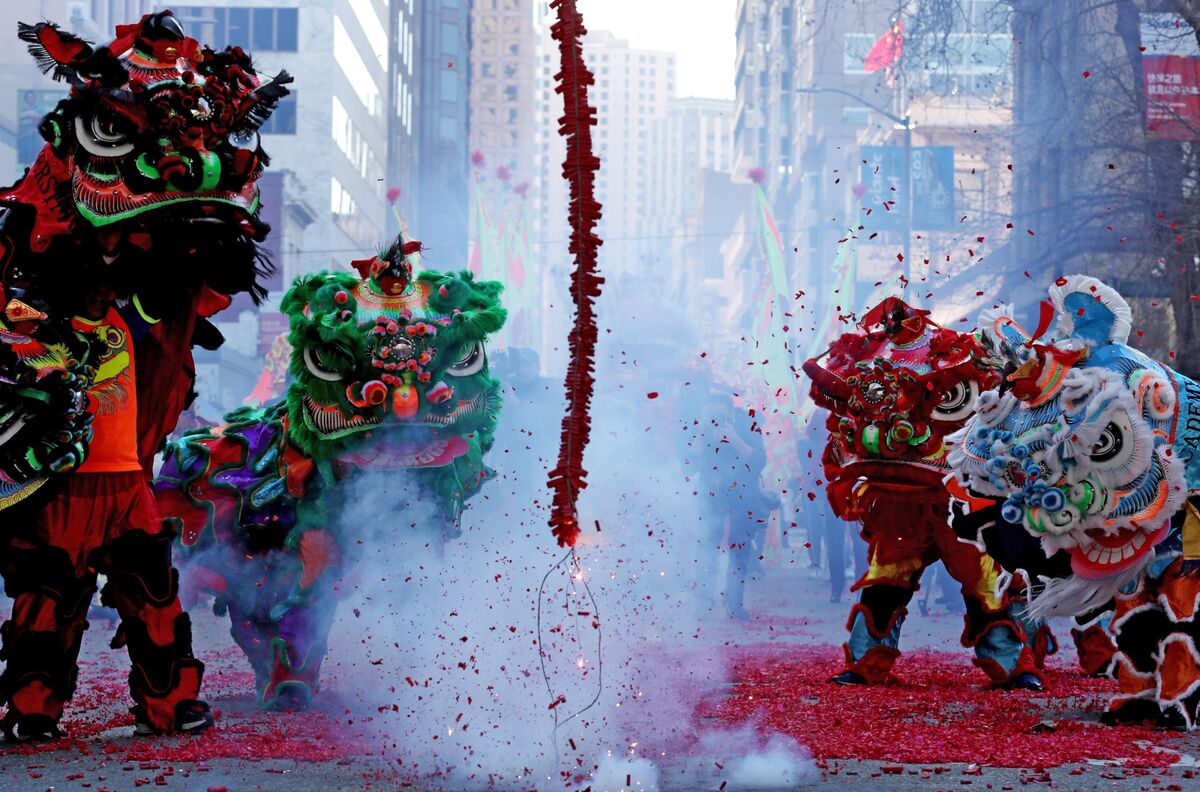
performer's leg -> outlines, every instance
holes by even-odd
[[[744,606],[745,589],[752,559],[756,552],[754,518],[743,510],[739,511],[735,508],[729,513],[729,523],[728,564],[725,591],[725,605],[728,615],[735,620],[749,620],[750,616]]]
[[[979,550],[975,545],[960,541],[944,520],[935,530],[936,543],[947,572],[960,584],[965,607],[963,645],[974,649],[976,656],[975,663],[989,676],[994,686],[1041,689],[1042,675],[1025,632],[1011,613],[1006,593],[998,591],[1000,570],[992,558]]]
[[[842,593],[845,587],[845,548],[847,528],[847,523],[841,519],[832,518],[824,522],[826,534],[826,542],[828,561],[828,575],[830,586],[830,596],[831,602],[840,602]]]
[[[1200,598],[1200,573],[1184,571],[1184,561],[1180,558],[1156,580],[1157,600],[1168,621],[1167,632],[1159,643],[1155,657],[1156,697],[1161,713],[1157,721],[1158,726],[1181,731],[1192,731],[1197,725],[1197,708],[1200,702],[1200,626],[1196,619],[1196,608]]]
[[[119,511],[110,527],[106,549],[96,554],[95,566],[109,578],[102,594],[102,602],[117,610],[122,620],[112,646],[126,645],[132,665],[129,681],[140,731],[167,733],[200,730],[213,724],[207,705],[198,700],[204,665],[193,656],[190,619],[181,606],[178,595],[178,575],[171,562],[173,534],[160,520],[148,486],[138,473],[104,474],[113,477]]]
[[[842,684],[883,683],[891,678],[891,669],[900,653],[898,646],[901,629],[911,599],[927,563],[925,557],[928,547],[922,526],[914,527],[906,522],[900,527],[864,525],[863,536],[868,544],[868,570],[854,585],[851,591],[861,591],[859,602],[852,607],[847,626],[850,632],[849,641],[844,645],[846,669],[832,680]]]
[[[1025,642],[1032,652],[1035,666],[1039,669],[1044,669],[1046,657],[1057,653],[1058,648],[1057,640],[1047,623],[1038,620],[1029,615],[1027,597],[1027,586],[1022,580],[1019,585],[1011,584],[1008,591],[1010,616],[1025,636]]]
[[[325,529],[309,529],[296,534],[286,543],[287,555],[275,555],[277,567],[271,572],[271,578],[286,585],[274,587],[265,621],[268,626],[260,637],[269,640],[270,667],[265,682],[259,687],[259,706],[268,709],[293,709],[306,707],[318,688],[320,668],[326,651],[328,635],[336,607],[335,585],[340,575],[343,559],[336,537]]]
[[[1132,723],[1156,719],[1162,713],[1156,698],[1156,653],[1160,643],[1171,630],[1169,621],[1158,601],[1155,581],[1143,578],[1113,598],[1114,609],[1111,627],[1116,641],[1117,651],[1114,657],[1116,678],[1119,692],[1111,698],[1101,720],[1108,724]]]
[[[292,607],[280,617],[269,647],[271,663],[268,676],[259,693],[259,706],[266,709],[300,709],[308,706],[313,696],[319,689],[320,668],[327,648],[327,638],[336,604],[331,596],[323,594],[309,604]]]
[[[0,678],[0,697],[8,710],[0,726],[10,739],[33,739],[54,737],[65,704],[75,691],[78,668],[76,663],[87,621],[86,615],[95,590],[96,578],[84,559],[100,538],[104,504],[86,504],[88,476],[75,476],[62,483],[62,489],[39,509],[5,525],[0,553],[6,593],[14,600],[11,617],[1,628],[5,669]]]
[[[1115,640],[1110,630],[1114,606],[1111,602],[1089,613],[1074,618],[1075,626],[1070,630],[1076,648],[1081,671],[1086,675],[1095,677],[1114,676],[1116,672],[1115,659],[1117,648]]]

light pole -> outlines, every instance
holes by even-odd
[[[910,115],[899,116],[875,104],[860,96],[842,89],[814,86],[797,88],[798,93],[830,93],[844,96],[876,112],[902,127],[904,131],[904,212],[905,223],[903,243],[904,271],[906,278],[911,277],[911,252],[910,247],[913,228],[912,128]]]

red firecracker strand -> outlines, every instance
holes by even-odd
[[[575,306],[575,321],[568,340],[569,360],[565,382],[567,408],[562,422],[561,441],[557,465],[549,474],[548,484],[553,494],[549,524],[560,546],[574,546],[580,532],[576,504],[579,492],[586,487],[586,471],[583,466],[583,455],[590,435],[590,407],[594,384],[594,355],[598,335],[594,308],[603,280],[597,273],[597,250],[603,241],[593,232],[601,216],[601,206],[595,199],[593,183],[601,162],[592,152],[591,127],[596,124],[596,110],[588,104],[588,87],[594,83],[594,76],[584,63],[582,41],[587,29],[574,0],[552,0],[550,7],[557,10],[557,20],[551,29],[553,38],[559,43],[561,69],[556,76],[556,92],[563,96],[564,113],[559,122],[559,134],[565,139],[566,151],[563,173],[570,186],[570,250],[576,260],[570,290]]]

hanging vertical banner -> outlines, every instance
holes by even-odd
[[[1200,49],[1197,45],[1192,28],[1177,15],[1170,13],[1141,13],[1140,20],[1143,82],[1145,98],[1145,122],[1147,134],[1153,138],[1162,140],[1189,141],[1200,139]]]
[[[954,211],[954,148],[949,146],[917,146],[911,148],[911,172],[913,187],[912,225],[914,230],[933,231],[954,229],[957,222]],[[864,146],[861,150],[860,180],[867,190],[867,205],[873,209],[867,224],[872,231],[902,231],[906,221],[903,207],[905,184],[904,148],[900,146]]]

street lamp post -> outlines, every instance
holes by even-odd
[[[912,124],[910,115],[899,116],[875,104],[860,96],[842,89],[814,86],[797,88],[799,93],[829,93],[842,95],[872,110],[902,127],[904,131],[904,212],[905,222],[903,244],[904,272],[906,277],[911,277],[911,240],[913,228],[913,185],[912,162]]]

